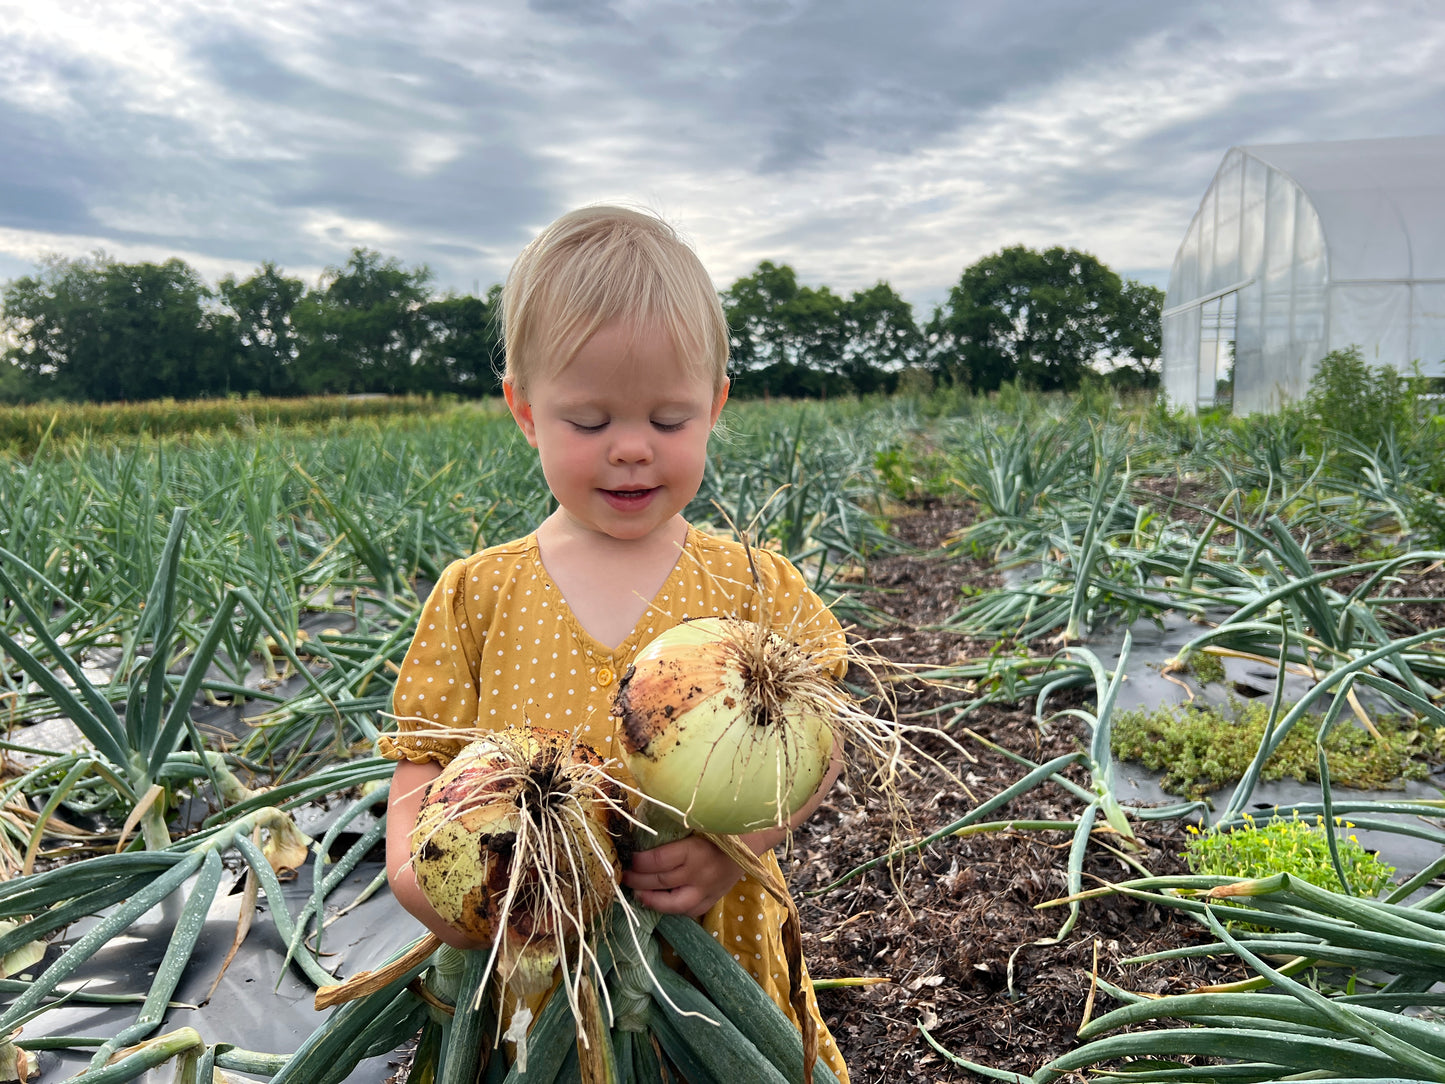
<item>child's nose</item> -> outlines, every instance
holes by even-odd
[[[648,433],[638,427],[625,427],[617,430],[609,452],[610,461],[615,465],[647,463],[652,460],[652,442]]]

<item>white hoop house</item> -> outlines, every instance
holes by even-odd
[[[1319,359],[1332,350],[1358,346],[1369,363],[1407,369],[1417,360],[1425,375],[1445,376],[1445,135],[1408,138],[1236,147],[1228,151],[1195,215],[1173,264],[1163,315],[1163,385],[1171,403],[1194,409],[1214,404],[1217,383],[1233,369],[1233,408],[1240,413],[1268,410],[1304,394]]]

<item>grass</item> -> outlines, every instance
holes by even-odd
[[[1227,709],[1202,704],[1118,713],[1113,720],[1113,753],[1119,758],[1165,773],[1159,785],[1167,792],[1197,798],[1242,778],[1263,741],[1270,714],[1269,705],[1259,700],[1241,704],[1232,698]],[[1392,719],[1376,720],[1379,740],[1357,727],[1342,725],[1331,729],[1324,743],[1331,779],[1335,784],[1364,789],[1399,789],[1405,780],[1426,778],[1431,760],[1438,763],[1442,750],[1439,730],[1426,730]],[[1307,713],[1264,765],[1261,780],[1294,779],[1301,782],[1319,781],[1316,745],[1322,717]]]

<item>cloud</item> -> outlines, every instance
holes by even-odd
[[[1159,282],[1222,154],[1231,144],[1439,132],[1445,127],[1445,15],[1433,2],[1222,1],[1205,9],[1137,0],[1096,3],[927,0],[886,6],[866,0],[736,0],[732,2],[535,0],[527,6],[472,0],[251,0],[244,13],[198,0],[136,0],[122,16],[78,0],[21,6],[0,32],[0,271],[50,250],[76,254],[101,244],[120,258],[184,257],[209,276],[270,260],[309,276],[363,245],[434,270],[439,284],[467,289],[499,280],[523,243],[556,214],[584,202],[623,199],[654,207],[682,226],[722,286],[767,259],[794,264],[803,280],[847,293],[884,278],[923,308],[941,298],[966,264],[1009,243],[1082,247],[1123,272]]]

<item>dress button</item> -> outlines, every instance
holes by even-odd
[[[602,666],[597,669],[596,678],[597,684],[601,687],[607,687],[613,682],[614,678],[613,670],[607,666]]]

